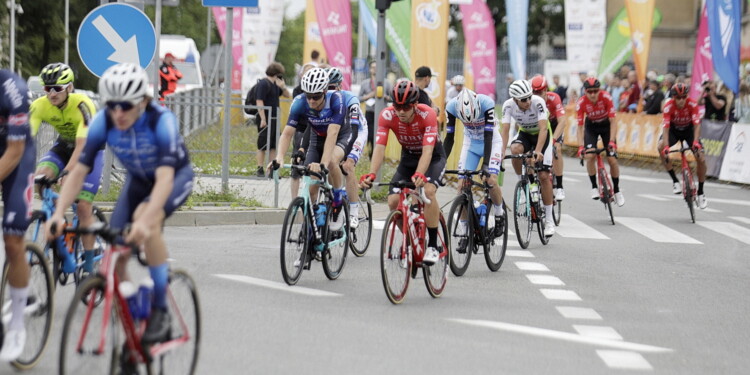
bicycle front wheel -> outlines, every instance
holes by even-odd
[[[338,216],[344,215],[338,220],[343,220],[343,227],[335,231],[328,228],[325,232],[325,236],[326,250],[322,253],[324,273],[329,280],[335,280],[340,276],[346,261],[349,245],[347,236],[351,233],[350,229],[349,214],[349,206],[348,202],[344,200],[341,206],[341,211]],[[332,213],[329,217],[329,225],[333,218]]]
[[[611,193],[611,186],[607,175],[605,170],[599,169],[599,181],[602,191],[602,201],[605,206],[605,210],[607,211],[612,225],[615,225],[615,222],[612,207],[612,201],[614,198]]]
[[[487,266],[493,272],[498,271],[504,260],[507,244],[508,224],[507,207],[503,202],[503,222],[498,224],[495,220],[495,214],[493,211],[492,205],[488,206],[487,221],[485,228],[484,238],[485,242],[484,247],[484,255]],[[495,230],[499,224],[502,232]]]
[[[473,251],[473,230],[470,221],[469,202],[465,196],[461,195],[459,198],[455,199],[449,212],[448,225],[450,229],[450,247],[452,251],[450,258],[450,268],[453,274],[457,276],[462,276],[468,268]]]
[[[693,191],[694,184],[691,173],[689,169],[683,169],[683,176],[684,196],[689,210],[692,223],[695,223],[695,202],[694,189]]]
[[[24,309],[24,317],[26,333],[26,344],[20,357],[11,363],[15,367],[22,370],[30,369],[38,363],[48,342],[54,310],[54,283],[47,259],[37,245],[29,242],[26,246],[26,254],[25,258],[30,268],[27,303]],[[3,271],[2,283],[0,292],[2,304],[2,321],[6,323],[10,320],[12,314],[8,278],[9,265],[6,261]]]
[[[545,236],[544,232],[546,227],[546,213],[542,202],[540,201],[533,204],[537,215],[536,215],[538,219],[536,223],[538,233],[540,240],[543,245],[547,245],[549,241],[549,237]]]
[[[388,215],[382,236],[380,260],[382,280],[386,295],[391,303],[398,304],[402,302],[405,296],[409,284],[410,272],[412,265],[412,255],[407,246],[407,238],[399,227],[402,223],[402,212],[395,210]]]
[[[350,246],[353,254],[358,257],[364,256],[369,246],[372,233],[372,207],[370,203],[360,199],[359,210],[357,217],[358,223],[357,228],[351,230]]]
[[[522,249],[526,249],[529,245],[532,227],[533,224],[530,211],[530,206],[528,190],[528,184],[522,180],[517,182],[514,193],[514,204],[513,208],[515,229],[518,242]]]
[[[300,277],[307,260],[306,261],[307,248],[309,244],[308,238],[312,235],[312,228],[304,212],[305,206],[305,200],[298,196],[290,205],[286,213],[282,229],[281,243],[280,248],[280,258],[281,270],[284,281],[289,285],[295,285]]]
[[[194,374],[198,359],[201,334],[201,320],[200,305],[195,283],[185,270],[175,270],[170,275],[168,290],[168,299],[170,311],[172,315],[171,338],[166,344],[176,343],[175,347],[155,359],[154,365],[158,374]]]
[[[438,235],[437,242],[439,253],[439,257],[437,262],[430,266],[423,266],[423,274],[428,293],[434,298],[440,297],[444,290],[447,280],[450,257],[449,233],[443,216],[441,213],[438,228]]]
[[[553,219],[556,226],[559,226],[560,224],[562,212],[562,201],[554,199],[553,206],[552,215],[553,213]]]

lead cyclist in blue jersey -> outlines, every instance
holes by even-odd
[[[490,176],[483,176],[483,180],[490,186],[490,194],[494,207],[496,236],[501,236],[504,226],[504,211],[502,205],[502,192],[497,182],[504,151],[504,145],[495,116],[495,102],[489,96],[478,94],[465,87],[456,97],[447,102],[446,109],[448,121],[446,132],[445,146],[447,157],[450,155],[454,142],[456,119],[460,120],[464,125],[463,142],[457,170],[476,170],[482,158],[482,167]],[[460,183],[458,189],[460,195],[462,187]],[[462,225],[466,224],[466,220],[461,220]]]
[[[78,162],[74,167],[61,191],[55,213],[48,222],[47,238],[57,238],[64,224],[63,214],[78,194],[87,175],[93,166],[96,154],[106,143],[127,170],[127,177],[113,212],[110,222],[111,228],[122,229],[130,222],[132,225],[124,241],[144,246],[150,275],[154,283],[153,307],[142,340],[145,344],[159,342],[167,338],[171,319],[167,309],[166,291],[168,275],[167,252],[162,233],[163,221],[186,201],[192,190],[194,176],[191,163],[174,114],[154,101],[148,94],[148,76],[140,66],[128,62],[111,67],[105,71],[99,82],[99,92],[106,104],[106,108],[98,112],[92,121],[84,149]],[[127,257],[120,257],[115,269],[121,281],[129,279],[126,273]],[[51,224],[56,224],[57,233],[50,233]]]

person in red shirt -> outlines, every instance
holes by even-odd
[[[177,83],[183,76],[181,72],[173,65],[174,57],[173,53],[166,53],[162,64],[159,71],[160,79],[160,92],[159,90],[160,100],[164,100],[165,96],[169,95],[175,92]]]
[[[555,158],[553,158],[553,170],[556,177],[557,189],[553,192],[556,200],[560,201],[564,200],[565,196],[563,185],[563,175],[564,165],[561,151],[565,127],[565,110],[559,95],[553,92],[548,92],[548,85],[546,79],[543,75],[537,75],[532,78],[531,83],[533,94],[541,97],[545,99],[547,108],[550,112],[548,117],[553,133],[553,144],[555,148]]]
[[[360,188],[370,188],[383,161],[390,130],[394,133],[402,148],[401,159],[391,182],[395,182],[410,179],[418,187],[424,187],[425,196],[431,201],[425,208],[425,219],[428,232],[428,244],[422,261],[430,266],[438,260],[439,254],[437,247],[437,230],[439,223],[440,207],[436,197],[439,179],[447,160],[444,149],[438,135],[438,126],[436,114],[430,106],[417,103],[419,89],[412,81],[401,81],[394,88],[392,93],[393,105],[384,109],[380,115],[373,154],[371,161],[370,173],[360,177]],[[394,210],[398,207],[399,197],[395,188],[390,189],[388,199],[389,210]]]
[[[619,166],[617,160],[617,145],[615,139],[617,132],[617,124],[613,121],[616,112],[611,98],[607,92],[600,90],[600,81],[594,77],[589,77],[584,82],[585,95],[576,102],[576,110],[578,122],[578,137],[579,147],[577,155],[580,159],[584,154],[584,148],[587,151],[596,149],[600,136],[603,144],[607,145],[608,151],[607,160],[610,166],[610,172],[612,179],[616,202],[618,206],[624,206],[625,199],[619,188]],[[597,187],[595,154],[585,154],[587,162],[587,169],[592,186],[591,199],[600,199]]]
[[[673,86],[670,93],[670,97],[665,103],[663,110],[663,131],[659,139],[658,146],[662,160],[666,169],[673,181],[673,194],[682,194],[682,187],[675,174],[672,164],[668,159],[669,150],[672,145],[686,141],[690,145],[697,160],[698,188],[698,206],[702,209],[707,208],[707,201],[703,189],[707,170],[700,137],[701,119],[698,106],[694,100],[688,98],[689,89],[685,84],[679,83]]]

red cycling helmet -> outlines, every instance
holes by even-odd
[[[677,96],[683,97],[688,95],[688,88],[685,84],[681,83],[678,83],[672,86],[670,95],[673,97],[679,97]]]
[[[600,81],[594,77],[588,77],[583,83],[583,85],[585,89],[594,88],[599,88],[600,86]]]
[[[546,79],[543,75],[535,75],[531,80],[531,84],[533,92],[534,91],[539,91],[548,89],[548,85]]]
[[[407,105],[416,103],[419,95],[419,90],[413,82],[406,80],[397,83],[392,92],[392,97],[394,105]]]

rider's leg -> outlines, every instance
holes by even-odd
[[[343,164],[344,169],[347,174],[345,178],[347,194],[349,200],[350,208],[350,217],[359,217],[359,191],[358,182],[355,174],[355,170],[356,162],[352,159],[347,159],[347,162]]]
[[[24,327],[24,309],[27,303],[28,288],[30,271],[29,265],[25,255],[24,237],[15,235],[4,234],[5,252],[8,265],[8,282],[10,286],[10,290],[12,314],[8,329],[11,330],[22,330]]]
[[[619,165],[616,157],[609,156],[607,159],[610,166],[610,172],[612,179],[614,192],[617,193],[619,192],[619,178],[620,174]]]
[[[525,149],[524,145],[521,143],[512,143],[510,149],[511,149],[511,153],[512,155],[516,155],[524,153]],[[522,163],[520,159],[512,159],[512,163],[514,170],[516,174],[519,178],[520,179]]]
[[[437,230],[439,223],[440,208],[436,198],[437,185],[428,182],[424,187],[425,196],[430,200],[430,203],[425,205],[425,221],[428,233],[428,247],[437,248]]]
[[[557,142],[556,141],[555,145],[555,151],[558,156],[557,158],[553,160],[553,168],[556,178],[557,189],[563,189],[563,180],[564,160],[562,154],[562,147],[561,143]]]

